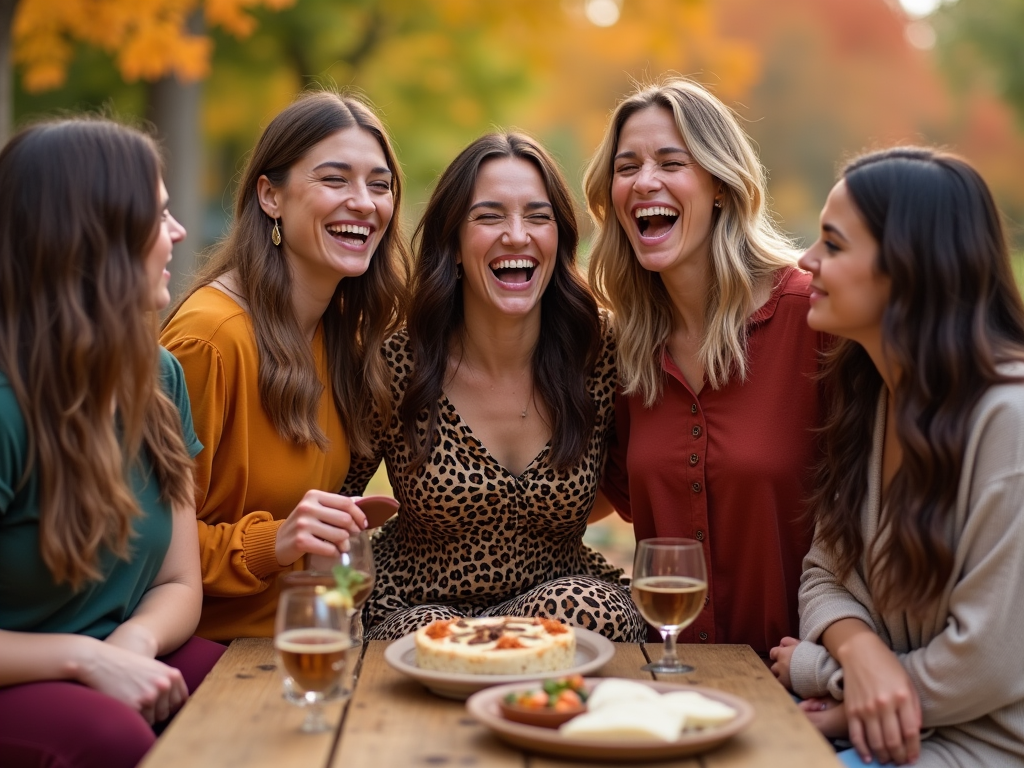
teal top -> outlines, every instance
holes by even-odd
[[[27,435],[25,421],[5,373],[0,372],[0,629],[11,631],[84,634],[102,640],[131,616],[160,569],[171,541],[172,525],[171,504],[160,499],[160,489],[145,451],[140,461],[130,462],[129,482],[143,515],[135,519],[128,562],[108,551],[101,552],[99,559],[100,580],[87,582],[77,593],[66,583],[56,584],[41,555],[39,537],[39,476],[36,470],[21,484],[27,460]],[[181,366],[171,354],[160,348],[160,384],[180,412],[184,441],[192,458],[203,449],[194,432],[189,401]]]

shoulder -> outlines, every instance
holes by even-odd
[[[999,366],[1000,373],[1013,379],[989,387],[976,404],[971,415],[964,461],[975,481],[996,479],[1010,475],[1024,474],[1024,363]]]
[[[407,328],[403,327],[386,339],[382,345],[380,352],[391,372],[392,390],[393,396],[400,399],[407,385],[413,370],[413,358],[410,338]]]
[[[12,387],[5,373],[0,369],[0,430],[7,436],[23,434],[25,430],[25,424],[23,414]]]
[[[202,450],[202,446],[195,434],[190,398],[182,365],[167,349],[159,347],[160,381],[162,391],[171,401],[178,413],[182,428],[182,434],[189,454],[193,458]]]
[[[403,327],[386,339],[381,348],[381,354],[396,373],[410,373],[412,366],[412,351],[411,342],[407,328]]]
[[[185,387],[184,371],[179,361],[165,347],[159,346],[159,371],[161,387],[167,395],[172,397]]]
[[[207,286],[199,289],[188,298],[169,321],[161,334],[161,343],[170,348],[176,343],[187,340],[205,341],[219,345],[242,340],[248,342],[254,338],[251,321],[246,311],[227,295],[215,288]]]
[[[992,419],[993,416],[998,415],[997,425],[1009,432],[1020,434],[1022,442],[1024,442],[1024,362],[1001,364],[997,370],[1009,380],[994,385],[988,388],[975,406],[973,421],[979,425]]]
[[[777,284],[773,294],[777,296],[780,304],[806,309],[809,304],[809,299],[812,278],[811,274],[795,267],[786,267],[781,270],[777,278]]]
[[[613,323],[613,316],[605,310],[600,310],[601,333],[597,358],[588,376],[590,393],[599,402],[605,400],[611,404],[618,381],[616,350],[616,341]]]
[[[160,342],[184,367],[190,376],[196,371],[206,371],[213,365],[223,365],[230,371],[258,365],[258,349],[250,318],[247,312],[226,295],[214,288],[204,287],[197,291],[184,302],[160,334]]]
[[[14,498],[28,458],[28,447],[27,426],[19,404],[5,374],[0,370],[0,517],[5,514]]]
[[[614,317],[610,311],[601,308],[599,312],[600,326],[600,344],[597,362],[595,367],[597,371],[615,370],[616,360],[616,335],[614,325]]]

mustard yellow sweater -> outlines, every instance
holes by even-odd
[[[196,499],[204,590],[204,603],[198,635],[221,642],[242,636],[272,636],[278,593],[277,577],[281,572],[301,569],[303,560],[282,569],[275,556],[276,535],[281,523],[309,489],[337,492],[347,474],[350,458],[349,445],[332,398],[327,374],[322,329],[318,329],[312,343],[319,377],[325,388],[320,407],[319,424],[331,442],[326,454],[313,445],[300,446],[280,437],[260,403],[258,384],[258,353],[250,316],[235,301],[215,288],[205,286],[187,300],[161,334],[161,342],[183,365],[197,435],[205,448],[196,459]]]

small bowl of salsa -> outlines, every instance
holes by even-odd
[[[581,676],[575,675],[571,677],[547,680],[533,688],[510,693],[499,701],[499,707],[503,717],[508,720],[528,725],[554,729],[587,710],[586,703],[589,692],[585,687]]]

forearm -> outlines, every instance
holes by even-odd
[[[151,658],[162,656],[180,647],[192,636],[199,622],[202,604],[202,590],[198,584],[170,582],[152,588],[148,591],[131,617],[123,623],[107,638],[106,642]]]
[[[833,623],[825,630],[821,637],[822,643],[832,657],[843,667],[849,662],[851,653],[855,653],[856,644],[865,634],[878,639],[877,635],[871,627],[861,620],[856,618],[844,618]]]
[[[211,525],[199,520],[198,528],[203,590],[205,594],[218,597],[233,597],[257,594],[267,589],[271,580],[283,569],[278,562],[275,549],[278,530],[284,521],[274,519],[269,512],[256,511],[246,515],[236,523],[222,523]]]
[[[94,646],[101,641],[82,635],[0,631],[0,687],[45,680],[78,680]]]

